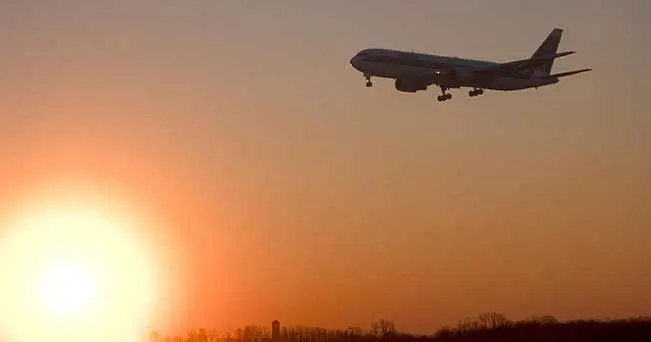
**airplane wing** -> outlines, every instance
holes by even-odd
[[[550,60],[569,55],[576,53],[573,51],[563,52],[554,54],[530,58],[503,63],[498,64],[494,66],[491,66],[474,70],[476,74],[486,75],[500,73],[508,71],[516,71],[529,68],[534,67],[549,61]]]

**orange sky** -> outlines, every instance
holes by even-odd
[[[651,242],[651,146],[648,133],[651,126],[644,89],[651,72],[648,65],[651,51],[646,42],[648,3],[643,1],[537,2],[498,1],[486,8],[481,0],[449,3],[376,1],[311,3],[285,0],[277,3],[141,0],[89,5],[82,1],[11,1],[0,10],[2,51],[0,55],[0,118],[2,203],[7,207],[25,193],[58,182],[86,182],[118,193],[151,213],[162,225],[152,234],[159,248],[168,249],[169,269],[180,285],[169,299],[175,309],[173,320],[156,322],[159,328],[177,330],[198,326],[232,329],[250,323],[314,324],[328,327],[365,326],[380,318],[394,319],[400,329],[425,333],[483,311],[498,311],[515,318],[546,313],[566,318],[649,314]],[[374,89],[365,89],[363,77],[347,63],[352,55],[365,47],[386,47],[497,60],[528,57],[552,28],[565,28],[561,49],[579,52],[555,64],[554,71],[588,67],[594,72],[565,79],[556,86],[517,93],[490,92],[474,100],[459,91],[453,101],[438,104],[433,93],[401,94],[388,81],[376,80]]]

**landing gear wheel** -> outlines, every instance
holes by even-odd
[[[437,98],[437,100],[440,102],[444,101],[449,100],[452,98],[452,94],[448,93],[444,93],[446,94],[440,95]]]
[[[474,89],[468,92],[470,97],[474,97],[480,95],[481,95],[485,92],[484,91],[483,89]]]
[[[446,93],[447,89],[446,87],[441,86],[442,95],[438,95],[437,100],[440,102],[444,101],[449,100],[452,98],[452,94],[448,93]]]
[[[371,76],[369,75],[364,75],[365,78],[367,82],[366,83],[366,87],[372,87],[373,85],[372,81],[371,80]]]

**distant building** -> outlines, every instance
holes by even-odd
[[[278,320],[274,320],[272,323],[272,335],[271,339],[274,341],[279,341],[281,337],[280,330],[280,323]]]

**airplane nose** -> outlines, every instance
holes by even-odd
[[[356,55],[352,57],[349,62],[354,68],[359,69],[359,59],[357,55]]]

